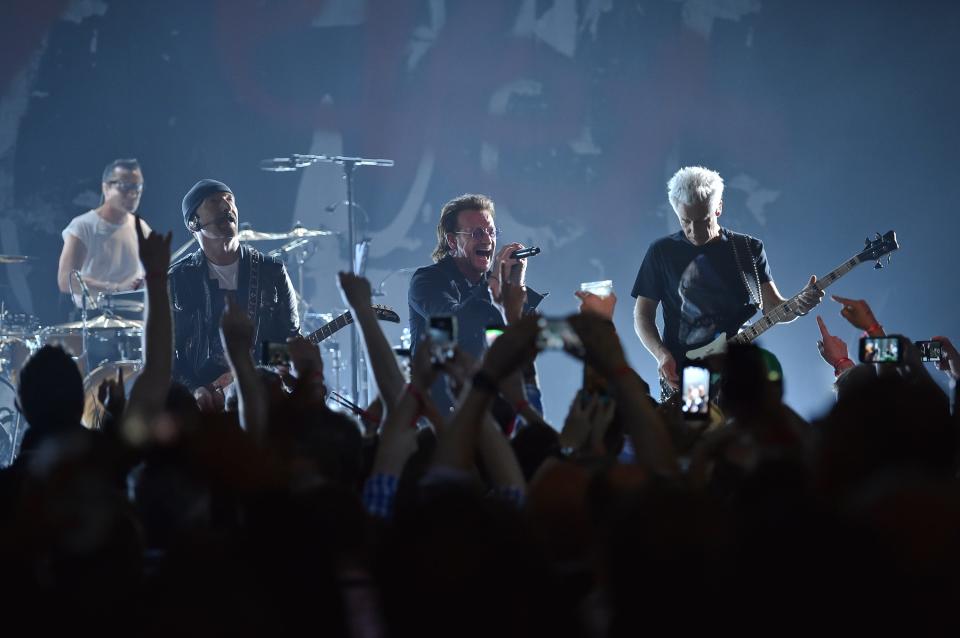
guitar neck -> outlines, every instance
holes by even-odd
[[[353,322],[352,313],[346,312],[318,329],[304,338],[314,344],[318,344],[331,336],[335,333]]]
[[[795,315],[799,304],[799,293],[779,305],[742,331],[728,340],[728,343],[749,344],[774,325]],[[834,283],[861,262],[854,256],[823,277],[818,279],[814,286],[818,290],[822,291]]]

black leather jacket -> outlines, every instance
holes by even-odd
[[[202,249],[197,251],[172,265],[169,270],[169,282],[174,324],[174,378],[192,389],[210,383],[228,369],[219,336],[220,315],[224,304],[223,293],[211,277]],[[252,318],[254,325],[254,350],[259,357],[259,344],[263,341],[282,341],[299,333],[299,321],[293,287],[284,265],[278,258],[266,256],[249,246],[241,245],[241,254],[235,298],[238,304],[250,312],[252,287],[259,289],[253,307]]]

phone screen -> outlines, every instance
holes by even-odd
[[[269,366],[290,366],[289,348],[287,343],[277,342],[263,341],[261,345],[261,364]]]
[[[553,319],[541,317],[538,322],[540,330],[537,339],[537,346],[539,350],[566,350],[574,352],[582,351],[583,346],[579,338],[566,319]]]
[[[490,347],[499,336],[503,334],[503,326],[488,326],[485,330],[485,338],[487,347]]]
[[[689,365],[682,368],[681,379],[681,409],[686,419],[707,419],[709,415],[710,385],[710,370],[700,366]]]
[[[883,337],[863,337],[860,341],[860,361],[864,363],[900,363],[902,359],[902,354],[898,336],[885,336]]]
[[[942,345],[940,341],[934,341],[918,341],[914,343],[920,352],[921,360],[925,362],[934,362],[942,360]]]

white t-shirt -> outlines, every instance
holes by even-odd
[[[94,209],[74,218],[61,233],[65,242],[69,234],[77,237],[86,249],[86,254],[80,270],[82,276],[109,283],[122,284],[144,275],[139,259],[134,215],[128,214],[121,224],[113,224],[102,219]],[[144,228],[147,235],[152,232],[148,225],[144,222]]]
[[[218,282],[219,289],[224,290],[237,290],[238,285],[239,261],[239,258],[231,264],[223,266],[215,264],[209,260],[206,261],[209,268],[210,278]]]

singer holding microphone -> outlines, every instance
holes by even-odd
[[[253,323],[252,347],[262,341],[283,341],[299,334],[299,321],[293,288],[283,262],[279,258],[267,256],[239,241],[239,212],[233,191],[223,182],[205,178],[196,183],[182,199],[183,221],[201,248],[172,265],[169,271],[169,282],[174,321],[174,378],[190,388],[202,409],[218,409],[223,407],[223,387],[231,382],[219,332],[220,319],[226,305],[227,294],[247,312]]]
[[[457,324],[456,342],[459,348],[478,359],[487,348],[485,330],[487,326],[503,325],[517,317],[510,317],[512,310],[501,305],[501,264],[505,264],[507,276],[513,284],[525,287],[528,259],[512,257],[513,253],[524,248],[522,244],[514,242],[496,249],[500,232],[495,223],[495,204],[488,196],[467,193],[446,203],[442,208],[437,229],[437,243],[432,254],[434,264],[418,269],[412,277],[408,294],[411,336],[414,351],[427,333],[430,316],[454,316]],[[537,308],[544,296],[526,287],[526,300],[521,314]],[[451,405],[442,391],[435,390],[431,393],[441,410]],[[536,382],[528,377],[528,401],[538,403],[530,396],[529,385]]]
[[[107,165],[102,174],[102,202],[100,206],[74,218],[62,232],[64,243],[58,265],[58,286],[61,292],[70,294],[77,308],[82,307],[84,291],[89,291],[88,308],[95,303],[99,294],[135,289],[142,283],[143,271],[139,259],[134,214],[138,209],[144,186],[142,171],[137,159],[116,159]],[[145,234],[152,232],[147,224],[143,222]]]

